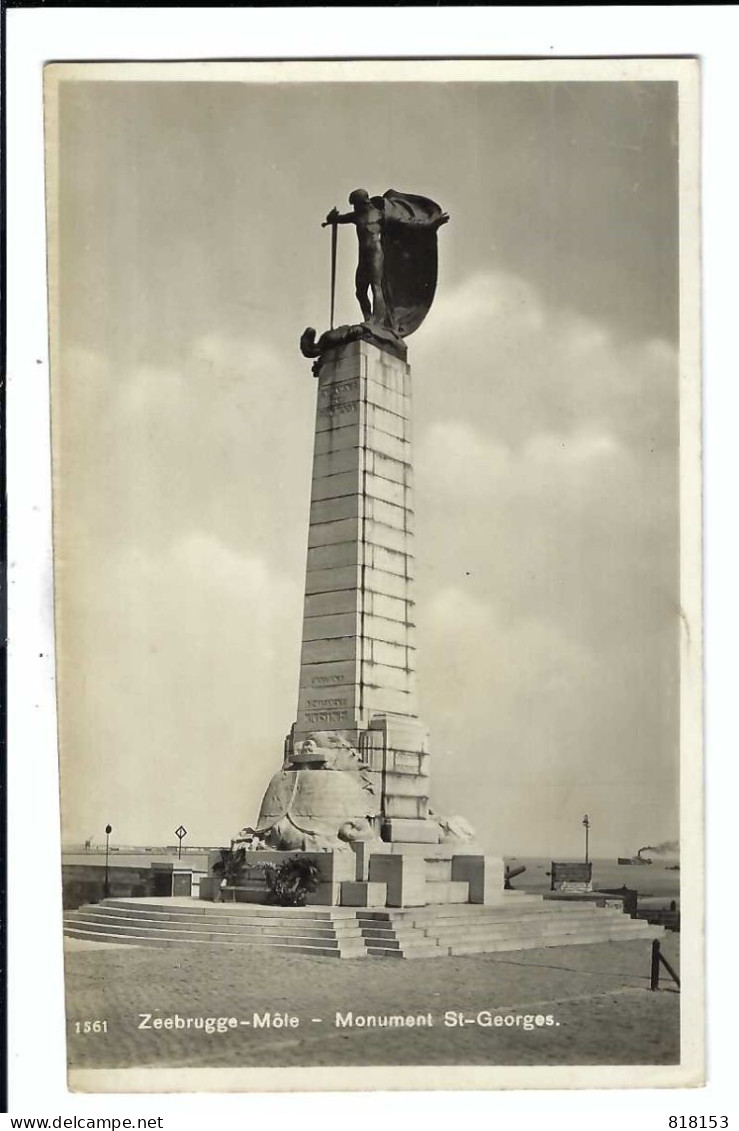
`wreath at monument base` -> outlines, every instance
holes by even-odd
[[[268,889],[267,904],[282,906],[305,906],[308,894],[316,892],[320,879],[320,869],[312,860],[304,856],[294,856],[278,865],[266,863],[264,869]]]

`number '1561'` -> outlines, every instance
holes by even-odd
[[[75,1032],[78,1034],[92,1034],[107,1033],[108,1029],[108,1024],[107,1020],[86,1020],[75,1022]],[[710,1126],[716,1126],[715,1124]]]

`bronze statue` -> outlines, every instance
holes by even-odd
[[[348,198],[354,210],[341,215],[335,207],[329,212],[322,226],[332,226],[332,328],[316,341],[316,332],[308,327],[301,339],[301,348],[306,356],[317,357],[327,349],[358,337],[378,338],[394,352],[405,354],[403,340],[420,326],[432,304],[437,280],[437,230],[450,219],[434,201],[424,197],[388,190],[380,197],[370,197],[366,189],[355,189]],[[356,228],[359,252],[355,281],[355,289],[364,322],[359,326],[333,328],[333,301],[337,226],[353,223]]]

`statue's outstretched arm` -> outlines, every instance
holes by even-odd
[[[326,220],[322,223],[322,227],[339,224],[355,223],[356,217],[354,212],[343,214],[337,213],[339,212],[335,209],[327,214]]]

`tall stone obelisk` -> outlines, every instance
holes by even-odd
[[[433,301],[437,275],[437,229],[450,218],[430,199],[389,190],[380,198],[359,189],[350,194],[351,213],[329,212],[324,226],[332,225],[333,265],[338,225],[353,224],[360,247],[355,290],[365,321],[328,330],[318,340],[310,327],[301,336],[301,352],[313,359],[318,385],[297,717],[286,740],[283,765],[267,787],[255,829],[244,829],[245,841],[256,848],[341,853],[349,844],[355,847],[364,882],[367,863],[383,873],[382,849],[389,847],[397,859],[390,867],[412,872],[416,847],[470,839],[471,831],[461,817],[443,821],[429,809],[429,754],[427,730],[419,717],[416,693],[411,376],[405,339],[421,325]],[[411,846],[404,864],[403,846]]]
[[[355,340],[322,354],[319,370],[301,660],[297,718],[288,741],[288,756],[313,732],[339,731],[358,751],[376,783],[385,839],[428,839],[428,735],[418,717],[415,678],[416,667],[414,586],[413,481],[410,366],[396,354],[369,340]]]

